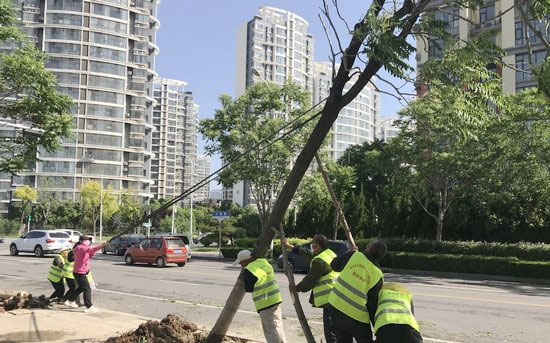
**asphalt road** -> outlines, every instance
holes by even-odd
[[[385,280],[405,283],[415,295],[415,310],[426,342],[451,343],[519,343],[550,342],[550,286],[524,283],[481,280],[469,280],[421,276],[386,274]],[[94,304],[101,308],[132,313],[153,318],[161,318],[170,313],[176,313],[189,320],[208,328],[214,324],[239,272],[239,268],[225,262],[194,260],[181,268],[174,265],[161,269],[146,265],[126,266],[121,257],[98,254],[93,259],[92,268],[98,288],[93,295]],[[37,294],[50,294],[53,290],[46,278],[53,257],[37,258],[31,255],[9,256],[7,242],[0,245],[0,289],[21,289]],[[229,332],[257,339],[262,339],[261,326],[250,296],[246,295]],[[283,291],[283,314],[285,318],[285,328],[290,342],[304,342],[288,290],[288,282],[283,273],[277,273],[277,279]],[[316,336],[322,338],[321,311],[310,306],[308,302],[309,294],[302,294],[301,299],[305,312]],[[295,280],[300,281],[304,276],[298,273]],[[2,328],[7,323],[0,323],[0,333]]]

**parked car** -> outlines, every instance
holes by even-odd
[[[188,235],[182,234],[160,234],[163,236],[170,236],[180,238],[185,244],[187,248],[187,259],[188,263],[191,259],[192,257],[192,250],[190,242]]]
[[[164,267],[169,263],[175,263],[180,267],[186,266],[187,258],[187,248],[182,239],[172,236],[151,236],[142,241],[139,245],[134,245],[127,250],[125,256],[125,261],[127,265],[131,265],[135,263],[140,263],[155,264],[160,268]]]
[[[124,235],[117,237],[110,241],[108,243],[102,250],[103,254],[112,253],[118,256],[124,255],[127,249],[134,245],[138,244],[146,238],[144,235],[132,234],[127,234],[129,235]]]
[[[298,247],[293,248],[288,254],[288,259],[289,263],[294,269],[294,271],[299,271],[308,272],[310,267],[311,260],[306,256],[300,255],[298,251]],[[329,240],[329,248],[338,256],[345,254],[349,249],[348,242],[344,241]],[[283,270],[283,257],[284,256],[280,255],[277,261],[278,268]],[[312,251],[311,247],[311,243],[307,243],[299,246],[299,248],[304,248]]]
[[[46,230],[33,230],[10,243],[10,254],[14,256],[18,255],[20,252],[33,253],[38,257],[44,256],[44,254],[57,253],[59,252],[61,248],[71,248],[73,245],[68,234],[66,232],[59,230],[54,230],[50,231]]]
[[[82,233],[78,231],[74,230],[62,230],[65,232],[70,236],[70,240],[71,240],[73,244],[77,243],[82,235]],[[92,245],[94,242],[94,237],[92,236],[90,236],[92,240],[91,241]]]

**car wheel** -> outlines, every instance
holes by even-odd
[[[125,263],[128,265],[132,265],[134,263],[133,259],[131,255],[127,254],[125,257]]]
[[[114,253],[116,256],[120,256],[121,255],[119,249],[117,248],[115,248]]]
[[[34,250],[34,253],[36,257],[43,257],[44,255],[44,253],[42,247],[39,245],[37,245]]]
[[[156,264],[158,268],[163,268],[167,265],[166,264],[164,260],[162,257],[158,257],[156,260]]]
[[[177,263],[178,267],[183,267],[187,264],[184,262],[182,263]]]
[[[10,247],[10,255],[12,256],[16,256],[20,253],[19,252],[15,244],[12,244]]]
[[[102,248],[102,252],[103,254],[107,254],[107,252],[105,248]]]

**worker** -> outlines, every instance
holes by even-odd
[[[50,268],[48,275],[48,279],[51,283],[54,288],[54,292],[51,294],[50,298],[53,302],[55,300],[59,303],[63,303],[65,290],[64,283],[64,275],[63,271],[67,262],[67,258],[68,248],[62,248],[58,255],[54,259]]]
[[[64,303],[65,305],[70,307],[77,308],[80,302],[77,297],[75,302],[73,299],[77,288],[77,284],[74,277],[73,273],[74,265],[74,255],[73,250],[69,250],[67,255],[66,262],[63,269],[63,276],[67,285],[69,289],[63,298],[66,299]]]
[[[74,293],[72,301],[73,301],[83,292],[84,304],[86,308],[83,312],[88,313],[93,313],[97,312],[97,309],[93,307],[92,302],[92,296],[91,298],[93,284],[90,283],[90,260],[96,252],[102,249],[107,243],[97,244],[91,247],[91,237],[84,235],[82,235],[73,250],[74,258],[73,274],[78,286],[77,290]]]
[[[281,309],[282,300],[279,287],[276,281],[273,268],[266,258],[254,258],[249,250],[243,250],[238,253],[237,258],[234,264],[240,264],[244,269],[244,288],[246,292],[252,292],[252,297],[257,311],[260,316],[264,333],[267,343],[286,343],[286,338],[283,329],[283,323]]]
[[[323,324],[326,343],[336,343],[336,338],[332,324],[331,313],[328,301],[330,293],[339,274],[331,269],[330,264],[336,255],[328,246],[329,241],[325,235],[318,234],[313,237],[311,246],[313,251],[313,257],[310,263],[310,268],[307,275],[296,285],[289,286],[291,292],[305,292],[312,291],[309,302],[315,307],[323,309]],[[285,238],[281,243],[288,249],[296,249],[293,245],[289,244]],[[309,249],[298,248],[298,252],[302,255],[310,255]]]
[[[383,285],[378,297],[378,307],[375,315],[374,328],[377,343],[422,343],[423,339],[419,331],[419,326],[414,316],[413,296],[407,288],[398,283],[387,283]]]
[[[372,332],[370,323],[374,321],[378,300],[378,296],[383,284],[383,274],[379,267],[379,261],[386,255],[387,247],[383,241],[375,240],[368,245],[364,253],[353,250],[332,260],[331,265],[332,270],[340,274],[329,297],[330,309],[337,343],[352,343],[354,338],[358,343],[369,343],[373,342]]]

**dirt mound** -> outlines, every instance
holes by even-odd
[[[185,321],[176,315],[170,314],[160,321],[149,321],[139,326],[135,331],[129,332],[117,337],[112,337],[106,340],[105,343],[133,343],[137,342],[158,343],[200,343],[205,342],[206,335],[202,332],[199,329],[195,324]],[[227,343],[237,343],[245,341],[227,339],[223,341]]]
[[[43,295],[41,295],[37,298],[25,292],[20,292],[15,295],[8,297],[4,296],[0,297],[0,312],[13,310],[18,309],[44,308],[50,307],[50,300]]]

